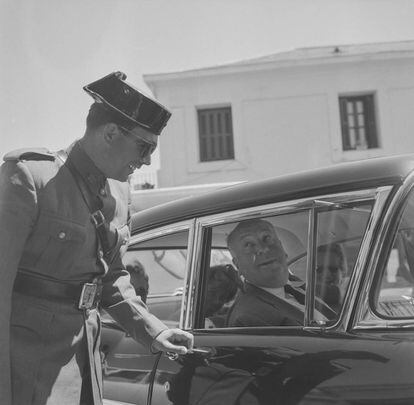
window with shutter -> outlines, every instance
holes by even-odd
[[[202,162],[219,160],[234,159],[233,134],[231,107],[225,107],[221,108],[216,108],[200,109],[197,111],[198,115],[199,139],[200,159]]]
[[[363,95],[339,96],[339,102],[343,148],[344,151],[351,150],[361,150],[375,148],[379,147],[378,137],[376,123],[374,98],[374,94],[365,94]]]

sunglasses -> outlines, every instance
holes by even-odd
[[[152,155],[156,148],[156,145],[152,143],[147,141],[144,139],[139,137],[135,134],[134,134],[129,130],[122,126],[118,125],[119,129],[120,128],[124,135],[130,137],[136,144],[141,152],[141,156],[147,156]]]

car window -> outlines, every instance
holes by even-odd
[[[205,318],[197,326],[207,328],[276,326],[303,327],[307,318],[310,325],[330,325],[338,320],[350,280],[373,207],[372,200],[351,202],[348,197],[347,202],[326,203],[318,205],[316,200],[314,210],[300,208],[295,211],[271,216],[252,218],[205,228],[209,250],[202,265],[203,292],[200,298],[201,312]],[[309,282],[312,282],[311,310],[304,308]],[[312,260],[309,256],[309,245],[314,252]],[[311,242],[308,235],[313,235]],[[311,223],[314,228],[310,231]],[[308,275],[309,270],[314,274]]]
[[[315,296],[313,322],[327,324],[332,323],[338,319],[351,276],[355,265],[362,241],[370,216],[372,208],[372,202],[350,204],[336,204],[331,207],[317,210],[316,219],[316,250],[313,268],[315,284]],[[325,319],[319,317],[317,308],[321,306],[321,301],[330,309],[324,311]]]
[[[139,295],[145,287],[147,290],[147,304],[152,313],[171,327],[178,326],[180,314],[186,267],[188,240],[188,230],[161,236],[131,245],[122,260],[131,274],[131,282],[137,281],[134,286]],[[140,274],[145,273],[147,277],[137,277],[138,271]]]
[[[388,255],[376,296],[375,305],[376,313],[383,317],[390,318],[414,318],[414,193],[412,190],[406,201],[394,236],[392,245]]]
[[[204,323],[201,327],[209,328],[263,326],[277,326],[285,324],[303,325],[304,315],[303,306],[305,294],[305,273],[301,269],[295,274],[296,269],[289,269],[289,260],[295,261],[306,256],[308,243],[308,231],[309,215],[307,210],[293,213],[222,224],[208,229],[210,237],[208,260],[203,263],[204,284],[203,305]],[[286,292],[284,286],[288,280],[297,289],[302,300],[301,305]],[[286,316],[280,316],[280,312],[268,306],[280,304],[286,312]],[[282,273],[280,277],[271,275],[278,272]]]

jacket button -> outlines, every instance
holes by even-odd
[[[66,235],[67,234],[63,231],[62,231],[58,234],[58,238],[62,240],[65,239]]]
[[[102,187],[99,191],[99,194],[102,196],[106,196],[106,190],[103,188]]]
[[[102,259],[104,255],[102,250],[99,250],[98,253],[99,258],[101,258]]]

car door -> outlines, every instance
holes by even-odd
[[[147,304],[150,311],[170,327],[178,327],[181,314],[183,294],[189,263],[189,243],[192,221],[170,225],[132,237],[128,250],[122,260],[131,273],[131,281],[135,279],[134,271],[140,271],[141,277],[136,280],[146,280],[145,286],[139,284],[134,285],[139,295],[142,287],[149,285]],[[106,401],[119,401],[120,403],[145,404],[150,401],[152,396],[156,399],[160,387],[164,392],[164,381],[169,374],[177,372],[177,365],[166,358],[150,353],[149,349],[133,339],[118,326],[109,316],[104,314],[101,348],[103,364],[104,397]],[[162,371],[154,374],[157,363]],[[142,273],[146,273],[146,277],[142,278]]]
[[[336,391],[330,388],[333,381],[342,388],[349,386],[347,380],[358,367],[367,372],[373,363],[383,365],[388,359],[381,354],[379,342],[373,350],[367,350],[363,342],[356,344],[346,329],[355,300],[354,291],[362,277],[366,250],[372,240],[376,224],[389,192],[389,188],[356,191],[235,211],[197,220],[194,256],[192,261],[191,280],[186,301],[186,315],[183,326],[195,334],[195,351],[184,356],[170,356],[180,367],[175,374],[171,373],[165,383],[164,403],[179,404],[242,403],[251,404],[300,404],[337,403]],[[276,306],[268,294],[277,295],[280,291],[267,290],[266,300],[271,303],[273,309],[295,317],[295,325],[277,324],[280,317],[273,315],[268,306],[252,312],[247,305],[243,310],[254,314],[247,320],[256,319],[251,325],[240,326],[231,320],[239,299],[245,294],[246,280],[237,268],[233,255],[228,246],[229,236],[238,224],[257,219],[270,223],[281,242],[286,253],[289,272],[289,284],[304,292],[304,304],[294,303],[287,292],[283,297],[287,301],[286,305]],[[329,275],[331,271],[333,256],[326,258],[326,246],[335,246],[342,256],[342,277],[334,283]],[[299,308],[301,315],[296,318]]]
[[[361,293],[359,297],[360,305],[353,324],[352,335],[371,343],[372,347],[376,346],[386,360],[383,367],[371,367],[369,377],[365,379],[366,390],[372,398],[377,399],[377,403],[384,404],[409,404],[414,403],[414,376],[412,372],[414,365],[414,199],[413,178],[408,178],[395,197],[386,215],[381,223],[378,240],[374,247],[367,267],[371,270],[361,288]]]

